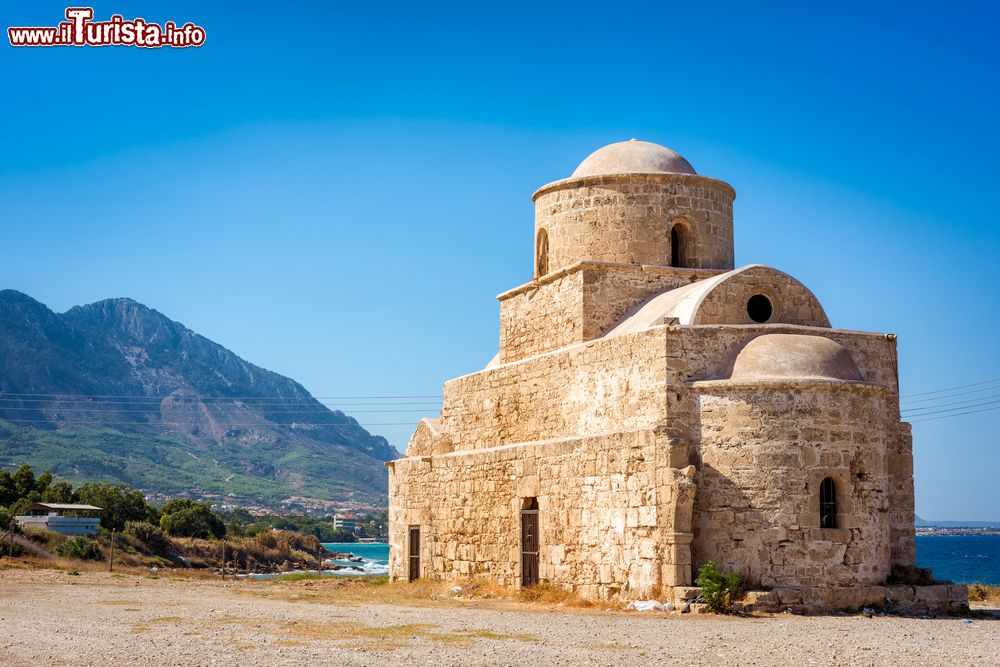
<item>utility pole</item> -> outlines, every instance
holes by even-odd
[[[227,542],[223,541],[222,546],[222,578],[224,582],[226,571],[226,543]]]
[[[109,572],[113,571],[114,545],[115,547],[115,529],[112,527],[111,534],[110,548],[108,568]]]

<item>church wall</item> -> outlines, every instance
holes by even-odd
[[[611,339],[601,339],[559,351],[492,368],[452,380],[445,384],[440,430],[447,434],[457,451],[561,437],[590,435],[655,426],[663,422],[666,410],[665,392],[666,372],[665,348],[667,332],[661,327]]]
[[[499,296],[500,304],[500,362],[505,363],[552,351],[568,345],[598,338],[608,331],[631,308],[658,293],[719,274],[717,270],[678,269],[648,266],[582,262]]]
[[[690,233],[685,267],[731,270],[734,265],[732,204],[735,194],[731,187],[720,181],[699,176],[674,174],[632,174],[589,177],[557,182],[541,189],[535,194],[536,215],[535,234],[544,229],[548,236],[548,270],[556,271],[583,260],[665,266],[671,263],[670,229],[680,218],[687,222]]]
[[[695,566],[712,559],[721,569],[739,572],[751,586],[882,584],[890,572],[890,481],[886,449],[896,436],[887,403],[892,401],[885,392],[862,385],[809,386],[799,381],[771,388],[713,383],[714,387],[695,389],[700,407],[699,421],[694,427],[697,444],[696,467],[695,535],[692,551]],[[824,476],[834,478],[837,489],[837,529],[820,528],[819,486]]]
[[[638,306],[649,298],[664,291],[684,286],[696,281],[717,275],[720,271],[712,270],[678,269],[647,266],[596,266],[584,271],[583,290],[583,332],[586,339],[598,338],[606,333],[631,309]]]
[[[890,544],[893,564],[905,567],[916,567],[914,487],[913,478],[912,438],[910,423],[897,423],[893,439],[889,441],[888,456],[890,512]]]
[[[756,266],[740,271],[707,293],[699,306],[693,323],[698,325],[721,324],[755,324],[748,312],[747,305],[751,296],[761,294],[768,298],[774,309],[766,324],[792,323],[805,326],[829,327],[830,323],[822,307],[812,292],[791,277],[764,266]]]
[[[819,335],[829,338],[847,348],[866,381],[880,385],[893,393],[897,393],[896,354],[896,342],[883,334],[833,329],[771,324],[767,325],[699,325],[681,328],[680,333],[687,363],[685,380],[708,379],[714,378],[719,370],[724,367],[732,352],[753,337],[768,333],[789,333]],[[893,402],[886,407],[898,417],[898,403]]]
[[[535,288],[526,290],[501,300],[500,309],[500,362],[505,363],[544,353],[585,340],[582,314],[583,308],[583,272],[572,271],[541,283]]]
[[[431,457],[400,459],[390,466],[390,577],[406,580],[408,527],[421,526],[423,577],[432,574],[449,580],[483,576],[505,586],[519,587],[521,574],[520,511],[526,499],[538,498],[541,580],[572,590],[585,598],[650,597],[664,585],[689,584],[689,579],[672,579],[677,569],[689,574],[690,514],[694,487],[671,458],[671,448],[661,434],[648,430],[471,451]]]

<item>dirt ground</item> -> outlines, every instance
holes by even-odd
[[[634,665],[657,664],[712,665],[1000,665],[1000,619],[829,616],[801,617],[788,614],[749,618],[578,609],[504,601],[445,599],[373,600],[330,581],[240,582],[152,575],[82,571],[77,576],[58,569],[0,570],[0,665],[372,665],[376,664],[461,665]],[[390,599],[399,591],[385,586],[379,594]]]

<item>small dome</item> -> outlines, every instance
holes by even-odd
[[[629,141],[615,143],[602,147],[588,156],[576,169],[572,174],[573,178],[611,174],[658,173],[697,174],[687,160],[675,152],[658,144],[633,139]]]
[[[733,364],[730,380],[751,380],[773,378],[819,378],[858,382],[864,380],[848,350],[833,340],[820,336],[789,334],[765,334],[751,340],[738,353]]]

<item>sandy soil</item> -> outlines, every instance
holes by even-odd
[[[324,582],[274,583],[184,579],[86,571],[75,577],[60,570],[0,570],[0,665],[377,665],[634,665],[657,664],[714,665],[830,664],[847,665],[1000,665],[1000,619],[931,619],[845,616],[803,617],[785,615],[751,618],[635,613],[543,607],[513,602],[447,600],[388,604],[342,599]]]

